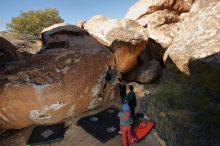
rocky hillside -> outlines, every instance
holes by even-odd
[[[152,85],[156,88],[154,94],[146,97],[146,111],[151,119],[157,124],[156,128],[169,146],[197,145],[211,145],[216,146],[220,144],[219,132],[219,110],[220,102],[219,98],[220,66],[220,0],[138,0],[128,11],[124,19],[120,20],[108,18],[104,16],[95,16],[88,20],[79,22],[75,25],[65,24],[57,24],[43,30],[41,51],[27,57],[19,57],[18,48],[4,38],[0,39],[0,128],[9,129],[13,128],[18,129],[34,124],[43,124],[54,123],[104,104],[113,98],[116,93],[116,84],[111,85],[104,79],[109,66],[115,66],[118,72],[122,74],[122,78],[128,82],[134,82],[145,84],[147,88]]]

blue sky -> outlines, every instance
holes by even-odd
[[[61,17],[65,20],[65,22],[73,24],[78,21],[81,20],[86,20],[95,15],[103,15],[112,18],[117,18],[119,19],[124,17],[129,7],[139,0],[0,0],[0,27],[0,31],[5,30],[5,24],[10,22],[11,18],[16,16],[19,15],[20,11],[35,10],[47,8],[57,8],[59,12]],[[1,23],[2,20],[3,23]]]

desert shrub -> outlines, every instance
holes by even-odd
[[[43,29],[54,24],[63,22],[63,19],[59,16],[59,12],[55,9],[53,8],[49,8],[51,9],[47,9],[34,11],[21,12],[19,15],[19,16],[12,18],[11,23],[9,24],[7,24],[7,26],[10,32],[14,33],[16,36],[22,39],[35,40],[40,38],[40,34]]]

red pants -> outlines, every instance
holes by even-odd
[[[127,125],[129,126],[120,126],[120,128],[122,136],[122,145],[125,146],[131,146],[132,145],[131,132],[131,125]]]

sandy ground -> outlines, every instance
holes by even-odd
[[[119,135],[117,136],[105,143],[102,143],[92,136],[86,132],[80,127],[76,126],[76,122],[77,122],[79,118],[92,114],[104,109],[105,108],[101,107],[96,110],[89,112],[83,114],[77,117],[67,119],[65,122],[69,127],[65,134],[64,138],[62,141],[50,144],[51,145],[41,145],[44,146],[121,146],[121,136]],[[26,143],[32,131],[34,126],[32,126],[17,132],[14,134],[8,137],[0,142],[0,146],[26,146]],[[157,139],[154,135],[155,135],[155,130],[152,130],[150,134],[145,137],[141,142],[133,144],[133,146],[160,146],[160,145]],[[111,106],[113,104],[117,106],[119,106],[119,102],[118,101],[113,103],[107,106]]]

